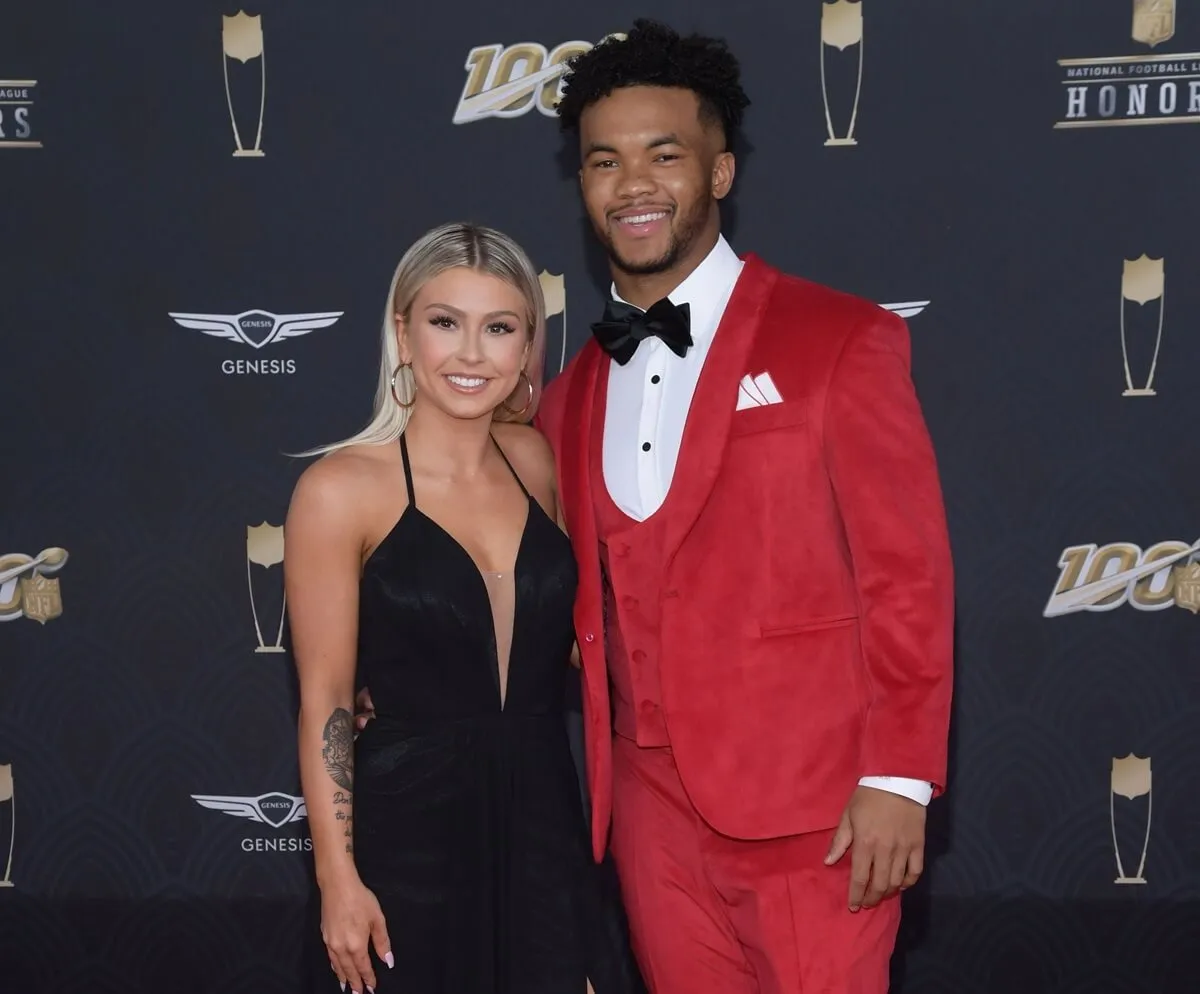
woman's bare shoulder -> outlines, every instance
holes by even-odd
[[[293,510],[300,508],[314,512],[323,517],[327,515],[356,517],[358,512],[371,504],[377,495],[384,491],[391,493],[390,483],[400,464],[392,446],[372,445],[353,445],[323,455],[306,468],[298,479],[292,499]]]
[[[493,427],[494,436],[514,465],[520,462],[519,468],[539,476],[554,477],[554,457],[550,444],[544,435],[531,425],[498,422]]]

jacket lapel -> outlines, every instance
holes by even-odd
[[[584,345],[570,384],[564,410],[559,457],[564,516],[579,568],[579,595],[576,601],[576,623],[582,637],[601,615],[601,603],[599,549],[591,475],[591,447],[594,428],[595,394],[603,361],[606,357],[592,339]],[[586,646],[581,643],[581,651],[586,651]],[[588,617],[589,609],[595,613]]]
[[[743,375],[767,305],[779,274],[754,254],[744,256],[744,266],[721,320],[703,367],[689,411],[668,499],[672,509],[666,524],[665,554],[672,556],[697,519],[715,483],[722,461],[737,400],[738,385]]]

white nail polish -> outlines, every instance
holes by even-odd
[[[392,952],[389,951],[384,957],[384,961],[389,968],[394,968],[394,958]]]

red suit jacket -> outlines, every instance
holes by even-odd
[[[833,828],[861,776],[910,777],[944,788],[952,675],[953,580],[949,545],[935,457],[910,377],[910,345],[905,322],[871,303],[782,273],[749,254],[700,375],[671,486],[676,513],[667,531],[659,655],[662,705],[679,775],[694,806],[715,831],[739,839],[765,839]],[[603,636],[601,574],[593,500],[589,443],[597,375],[607,358],[592,340],[546,389],[537,420],[556,454],[562,507],[580,569],[575,618],[582,661],[587,775],[593,809],[593,850],[599,860],[606,846],[612,803],[610,705]],[[736,411],[739,379],[768,371],[784,402]]]

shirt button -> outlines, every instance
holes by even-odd
[[[627,596],[622,599],[623,606],[627,609],[633,609],[637,607],[638,601],[635,597]]]
[[[646,654],[643,650],[637,649],[632,654],[632,658],[634,662],[639,664],[644,662],[646,658]]]
[[[651,442],[644,442],[642,445],[642,451],[647,452],[651,450]]]
[[[660,382],[661,378],[657,373],[651,377],[651,384],[657,384]]]

